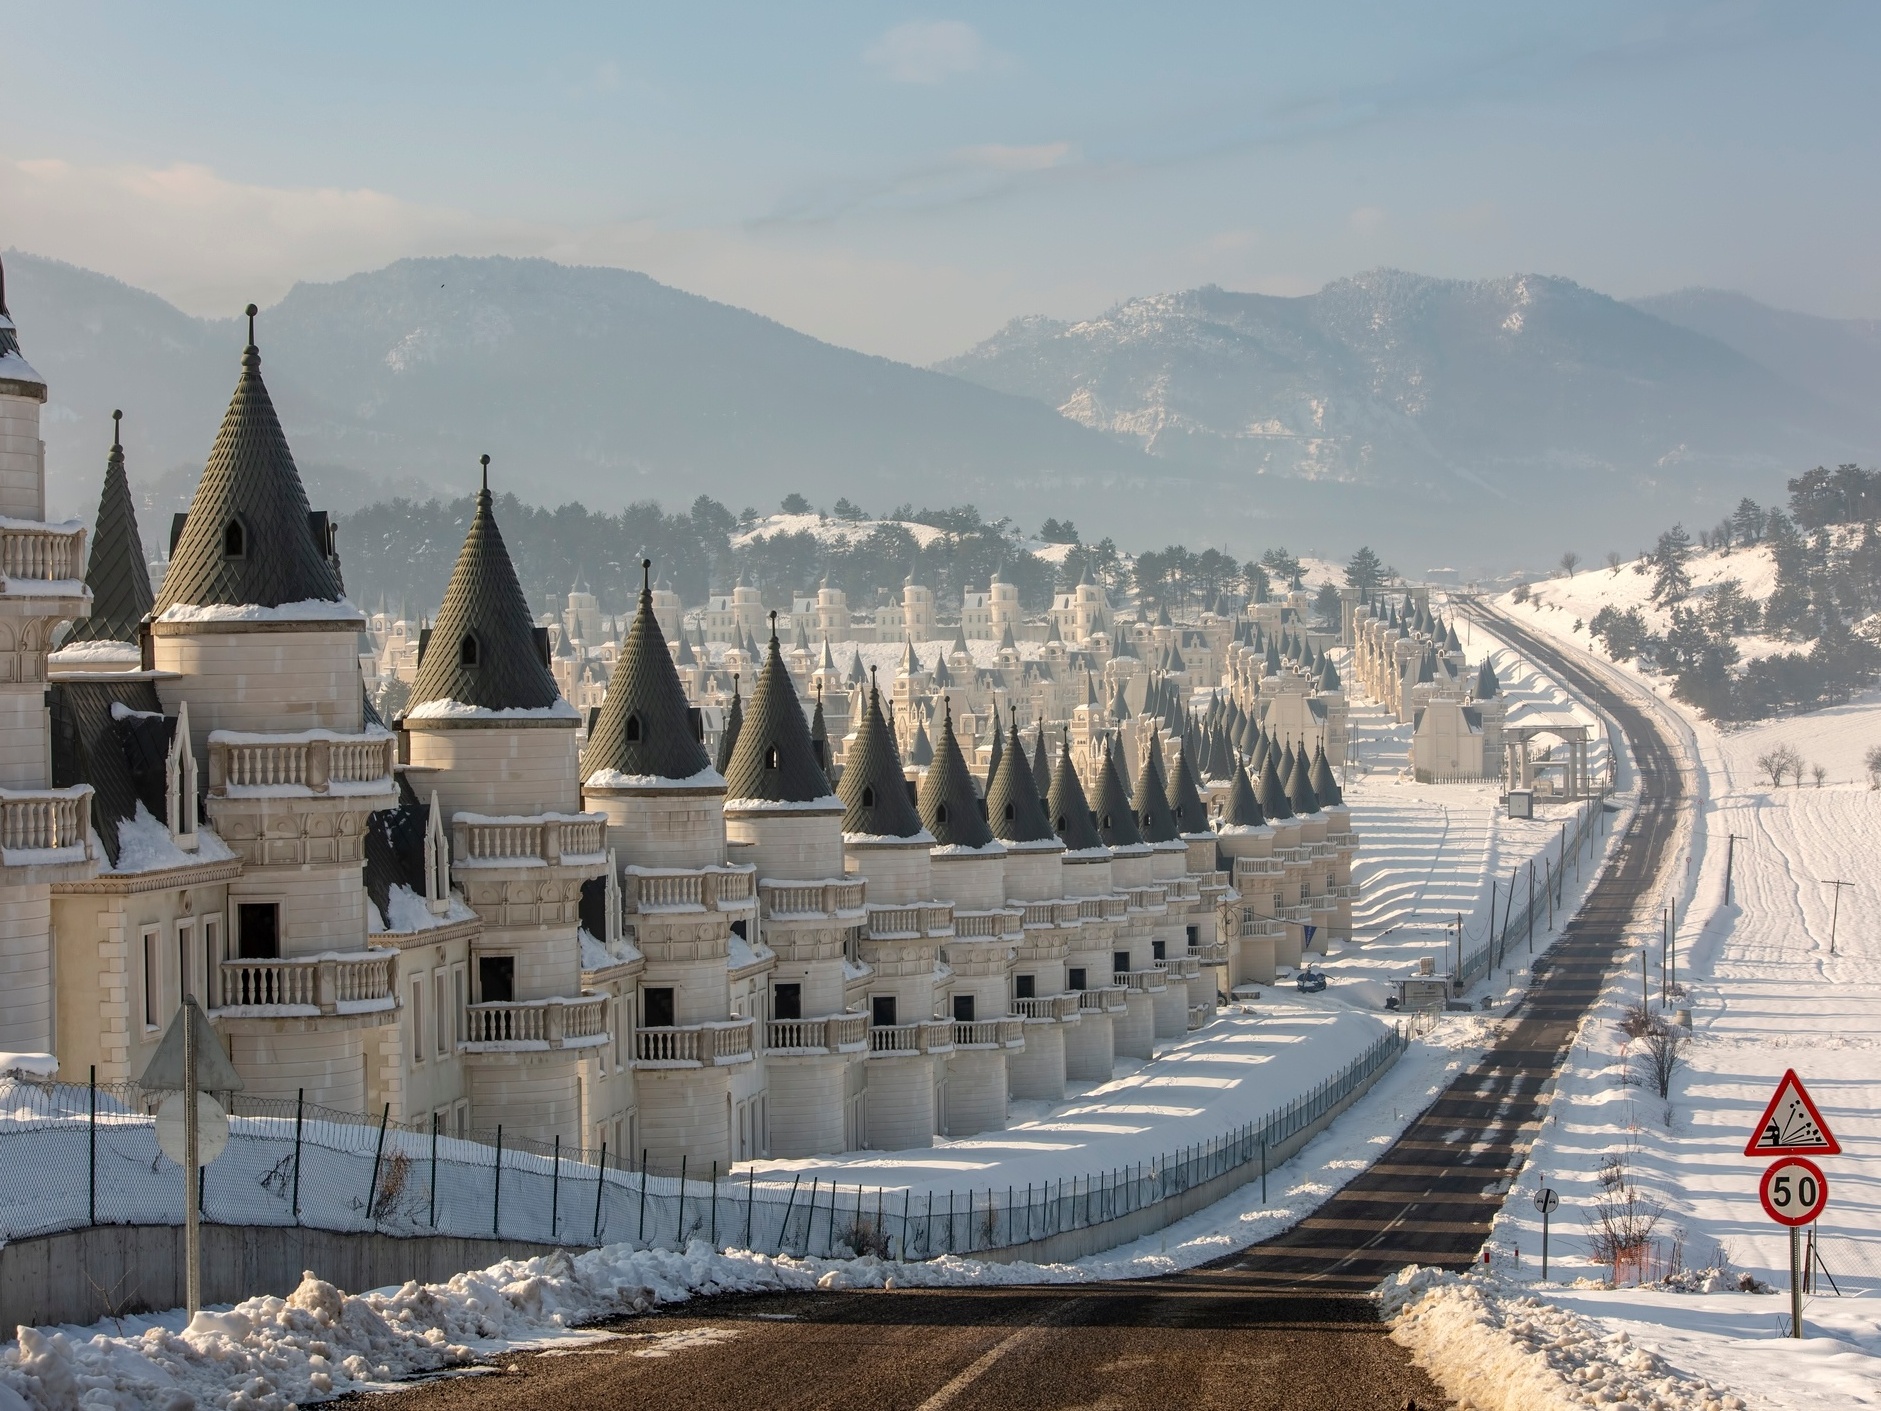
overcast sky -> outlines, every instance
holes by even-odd
[[[1699,284],[1739,289],[1772,303],[1838,317],[1881,315],[1881,105],[1875,101],[1881,6],[1665,0],[1577,3],[987,5],[452,4],[97,4],[43,0],[11,9],[0,54],[0,247],[18,246],[108,272],[202,314],[277,300],[296,279],[330,279],[410,254],[527,253],[634,268],[846,345],[923,363],[961,350],[1017,314],[1090,315],[1127,296],[1205,284],[1289,294],[1380,264],[1458,278],[1543,271],[1625,297]]]

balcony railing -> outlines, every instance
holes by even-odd
[[[1196,901],[1200,899],[1199,881],[1196,877],[1186,875],[1163,884],[1168,899],[1172,901]]]
[[[929,1020],[897,1025],[877,1025],[869,1029],[869,1043],[871,1056],[890,1056],[950,1052],[954,1042],[954,1023],[948,1020]]]
[[[1017,938],[1021,932],[1022,914],[1016,910],[998,910],[1000,911],[968,912],[955,911],[954,916],[954,936],[961,939],[984,938]]]
[[[953,1021],[953,1043],[956,1048],[979,1049],[1016,1049],[1024,1047],[1023,1018],[1004,1017],[985,1021]]]
[[[289,959],[233,959],[220,963],[219,1010],[266,1010],[302,1016],[360,1013],[395,1008],[397,951],[375,950],[362,952],[334,953]]]
[[[677,912],[743,908],[752,898],[754,871],[748,866],[689,870],[644,868],[631,865],[623,870],[622,887],[624,908],[630,912]]]
[[[809,1019],[775,1019],[767,1022],[765,1047],[769,1053],[780,1055],[801,1055],[858,1052],[866,1047],[869,1028],[869,1015],[861,1012],[847,1012],[842,1014]]]
[[[1334,832],[1329,831],[1326,842],[1336,849],[1354,849],[1358,847],[1360,839],[1359,834],[1352,830]]]
[[[1124,1011],[1127,1007],[1127,988],[1120,983],[1077,992],[1081,1013],[1115,1013]]]
[[[1198,945],[1190,947],[1190,955],[1200,965],[1214,966],[1226,963],[1228,957],[1226,943],[1219,941],[1209,944]]]
[[[870,905],[867,909],[867,924],[871,937],[878,939],[940,937],[951,936],[953,927],[953,916],[951,903],[916,903],[892,906]]]
[[[467,1039],[463,1047],[469,1052],[516,1051],[593,1047],[607,1042],[606,1017],[607,997],[602,995],[584,995],[578,998],[552,998],[534,1001],[481,1003],[466,1006]]]
[[[1011,1002],[1014,1013],[1022,1019],[1044,1022],[1071,1022],[1081,1013],[1081,992],[1068,992],[1060,995],[1016,998]]]
[[[637,1067],[655,1069],[699,1068],[710,1066],[726,1066],[751,1061],[754,1019],[744,1017],[706,1024],[638,1029],[635,1036],[635,1062]]]
[[[1127,889],[1129,909],[1137,911],[1166,911],[1168,905],[1163,886],[1153,886]]]
[[[1162,970],[1154,968],[1146,970],[1126,971],[1113,972],[1113,983],[1134,992],[1147,993],[1161,992],[1167,988],[1166,978]]]
[[[1353,882],[1331,884],[1328,889],[1329,896],[1335,900],[1358,900],[1361,894],[1360,884]]]
[[[83,527],[33,526],[15,524],[0,528],[0,571],[8,580],[28,580],[46,582],[81,579],[84,575],[86,531]]]
[[[1203,1005],[1192,1005],[1188,1007],[1187,1029],[1191,1031],[1198,1030],[1204,1026],[1210,1016],[1211,1010],[1209,1006]]]
[[[592,863],[605,860],[605,816],[600,814],[546,814],[528,817],[493,817],[461,812],[453,816],[453,859],[456,865],[499,866],[506,864],[535,864]]]
[[[1283,925],[1278,919],[1263,917],[1246,917],[1241,921],[1238,934],[1244,938],[1270,937],[1278,939],[1283,933]]]
[[[866,891],[866,882],[829,880],[821,882],[767,881],[758,884],[764,913],[767,917],[824,916],[845,912],[854,913],[863,908]]]
[[[59,789],[31,790],[0,789],[0,847],[8,852],[19,851],[39,852],[73,848],[88,849],[92,788],[89,784]]]
[[[396,743],[388,732],[346,736],[323,730],[290,734],[268,735],[215,731],[209,734],[209,789],[215,793],[344,795],[391,792]]]
[[[1023,929],[1046,929],[1057,925],[1058,909],[1055,903],[1049,901],[1021,903]]]
[[[1200,961],[1192,955],[1185,955],[1156,961],[1154,965],[1170,978],[1184,980],[1198,977],[1200,973]]]
[[[1284,874],[1285,868],[1284,861],[1278,857],[1254,857],[1250,858],[1236,858],[1233,862],[1233,878],[1238,889],[1245,879],[1262,878],[1280,879]]]

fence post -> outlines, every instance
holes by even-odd
[[[644,1238],[646,1203],[646,1183],[647,1179],[646,1166],[646,1149],[642,1148],[640,1164],[639,1219],[638,1225],[637,1242],[644,1242]]]
[[[440,1115],[434,1111],[431,1122],[429,1214],[429,1224],[435,1230],[436,1224],[437,1163]]]
[[[683,1237],[684,1229],[683,1220],[686,1183],[687,1155],[682,1153],[681,1167],[679,1179],[679,1194],[676,1227],[676,1251],[683,1253],[684,1249]]]
[[[592,1233],[593,1243],[599,1244],[601,1223],[607,1153],[607,1144],[604,1138],[601,1146],[597,1176],[597,1186]]]
[[[96,1066],[91,1064],[89,1082],[88,1155],[88,1223],[96,1225],[96,1174],[97,1094]]]
[[[559,1133],[555,1133],[553,1140],[552,1172],[551,1235],[551,1243],[559,1238],[559,1188],[560,1140]]]
[[[748,1171],[747,1217],[745,1231],[744,1244],[747,1249],[752,1249],[752,1232],[755,1196],[755,1170],[752,1166]]]
[[[778,1238],[778,1255],[782,1257],[786,1248],[788,1219],[794,1207],[794,1199],[799,1187],[800,1173],[793,1176],[793,1182],[781,1220]]]
[[[1267,1137],[1264,1129],[1260,1141],[1260,1167],[1262,1202],[1264,1206],[1267,1201]]]
[[[294,1219],[297,1224],[300,1218],[300,1205],[299,1201],[301,1170],[302,1137],[304,1106],[304,1087],[297,1090],[295,1129],[293,1157],[293,1180],[292,1213]]]
[[[717,1184],[718,1178],[716,1158],[712,1165],[712,1189],[709,1230],[711,1243],[715,1252],[717,1251],[716,1229]]]
[[[380,1173],[387,1126],[389,1119],[389,1102],[384,1105],[375,1150],[375,1158],[373,1167],[366,1211],[368,1219],[376,1222],[375,1210],[377,1181]]]
[[[501,1163],[503,1127],[499,1123],[496,1132],[493,1198],[493,1236],[500,1236]]]

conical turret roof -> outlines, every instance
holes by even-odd
[[[917,720],[915,737],[910,746],[909,765],[918,768],[926,768],[933,763],[933,747],[926,729],[925,717]]]
[[[1038,725],[1035,740],[1035,747],[1031,763],[1034,779],[1044,789],[1049,788],[1049,781],[1051,777],[1051,759],[1048,749],[1045,727],[1042,719]]]
[[[694,735],[690,710],[673,661],[652,608],[652,595],[645,575],[651,563],[643,559],[643,584],[629,634],[615,661],[608,688],[581,759],[581,772],[584,782],[603,769],[630,776],[649,776],[665,779],[691,779],[711,767],[704,747]]]
[[[1258,791],[1259,803],[1268,820],[1283,820],[1293,817],[1293,809],[1285,787],[1280,780],[1275,752],[1271,748],[1262,764]]]
[[[827,724],[820,688],[816,696],[810,727],[810,735],[813,753],[817,764],[824,771],[826,778],[830,774]]]
[[[1474,698],[1479,701],[1489,700],[1500,694],[1500,685],[1498,676],[1494,669],[1490,658],[1485,656],[1480,664]]]
[[[12,384],[8,391],[16,390],[25,395],[45,401],[46,387],[44,380],[24,359],[17,336],[17,331],[6,304],[4,267],[0,264],[0,382]]]
[[[492,498],[486,484],[477,496],[472,521],[418,666],[407,711],[429,701],[450,701],[485,710],[544,709],[560,701],[560,691],[543,655],[540,639],[493,514]]]
[[[136,642],[141,621],[152,607],[154,599],[128,481],[118,426],[123,413],[114,411],[114,434],[91,544],[85,581],[93,597],[91,614],[74,622],[65,640],[69,643],[93,641]]]
[[[1260,827],[1267,822],[1246,769],[1237,764],[1233,771],[1229,796],[1224,813],[1224,824],[1233,827]]]
[[[1288,801],[1296,815],[1318,813],[1320,805],[1310,781],[1310,766],[1303,748],[1295,757],[1292,771],[1287,784]]]
[[[971,657],[971,649],[964,635],[964,621],[956,626],[956,635],[950,649],[954,653]]]
[[[1335,776],[1322,745],[1315,753],[1309,777],[1309,782],[1322,807],[1341,805],[1343,801]]]
[[[815,759],[807,722],[779,646],[774,620],[764,663],[726,773],[728,799],[767,803],[810,803],[833,799],[827,778]]]
[[[729,770],[743,722],[742,696],[739,689],[739,678],[734,674],[731,702],[720,734],[714,767],[722,776]]]
[[[1113,848],[1140,847],[1143,841],[1110,741],[1106,740],[1092,808],[1099,835],[1105,844]]]
[[[944,713],[933,762],[922,780],[919,803],[920,818],[938,845],[981,849],[993,840],[968,768],[956,738],[949,704]]]
[[[845,805],[842,828],[846,834],[910,838],[920,834],[924,825],[909,796],[896,744],[883,716],[879,691],[872,682],[868,706],[847,757],[837,793]]]
[[[676,666],[698,666],[698,660],[682,627],[678,636],[674,658]]]
[[[1139,830],[1144,841],[1153,844],[1175,841],[1178,836],[1178,827],[1167,798],[1167,785],[1160,759],[1161,749],[1156,734],[1152,730],[1144,755],[1144,763],[1138,778],[1136,791],[1132,804]]]
[[[1200,797],[1197,785],[1189,764],[1189,747],[1186,741],[1180,745],[1166,784],[1166,798],[1180,834],[1206,834],[1212,830],[1208,812]]]
[[[337,558],[330,556],[326,520],[312,514],[290,450],[261,375],[261,359],[253,338],[254,305],[250,305],[250,340],[242,356],[242,371],[194,496],[154,606],[158,614],[174,606],[272,606],[318,600],[340,603],[345,599]]]
[[[1323,665],[1321,670],[1318,688],[1321,693],[1342,692],[1342,683],[1329,653],[1322,656]]]
[[[995,837],[1007,843],[1032,843],[1052,840],[1055,835],[1046,816],[1037,785],[1014,723],[991,777],[987,797],[989,825]]]
[[[1010,622],[1006,622],[999,645],[1001,651],[1009,649],[1016,651],[1017,649]]]
[[[1101,848],[1105,845],[1096,828],[1091,809],[1070,754],[1068,736],[1062,742],[1048,795],[1048,806],[1053,829],[1069,851],[1075,852]]]

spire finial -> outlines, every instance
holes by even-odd
[[[769,613],[770,633],[770,642],[772,646],[776,646],[778,641],[777,634],[777,623],[778,613],[775,609]]]
[[[871,697],[879,697],[879,690],[877,682],[877,667],[874,665],[869,666]]]
[[[248,346],[251,350],[256,346],[255,331],[255,319],[258,313],[258,308],[255,304],[251,303],[245,307],[245,313],[248,320]]]
[[[113,411],[112,415],[114,423],[114,431],[113,450],[121,450],[121,422],[123,414],[120,409]]]
[[[491,458],[487,452],[480,456],[480,463],[482,471],[482,492],[487,494],[489,489],[488,480],[488,469]]]
[[[643,557],[641,563],[643,574],[642,594],[650,597],[650,558]]]

